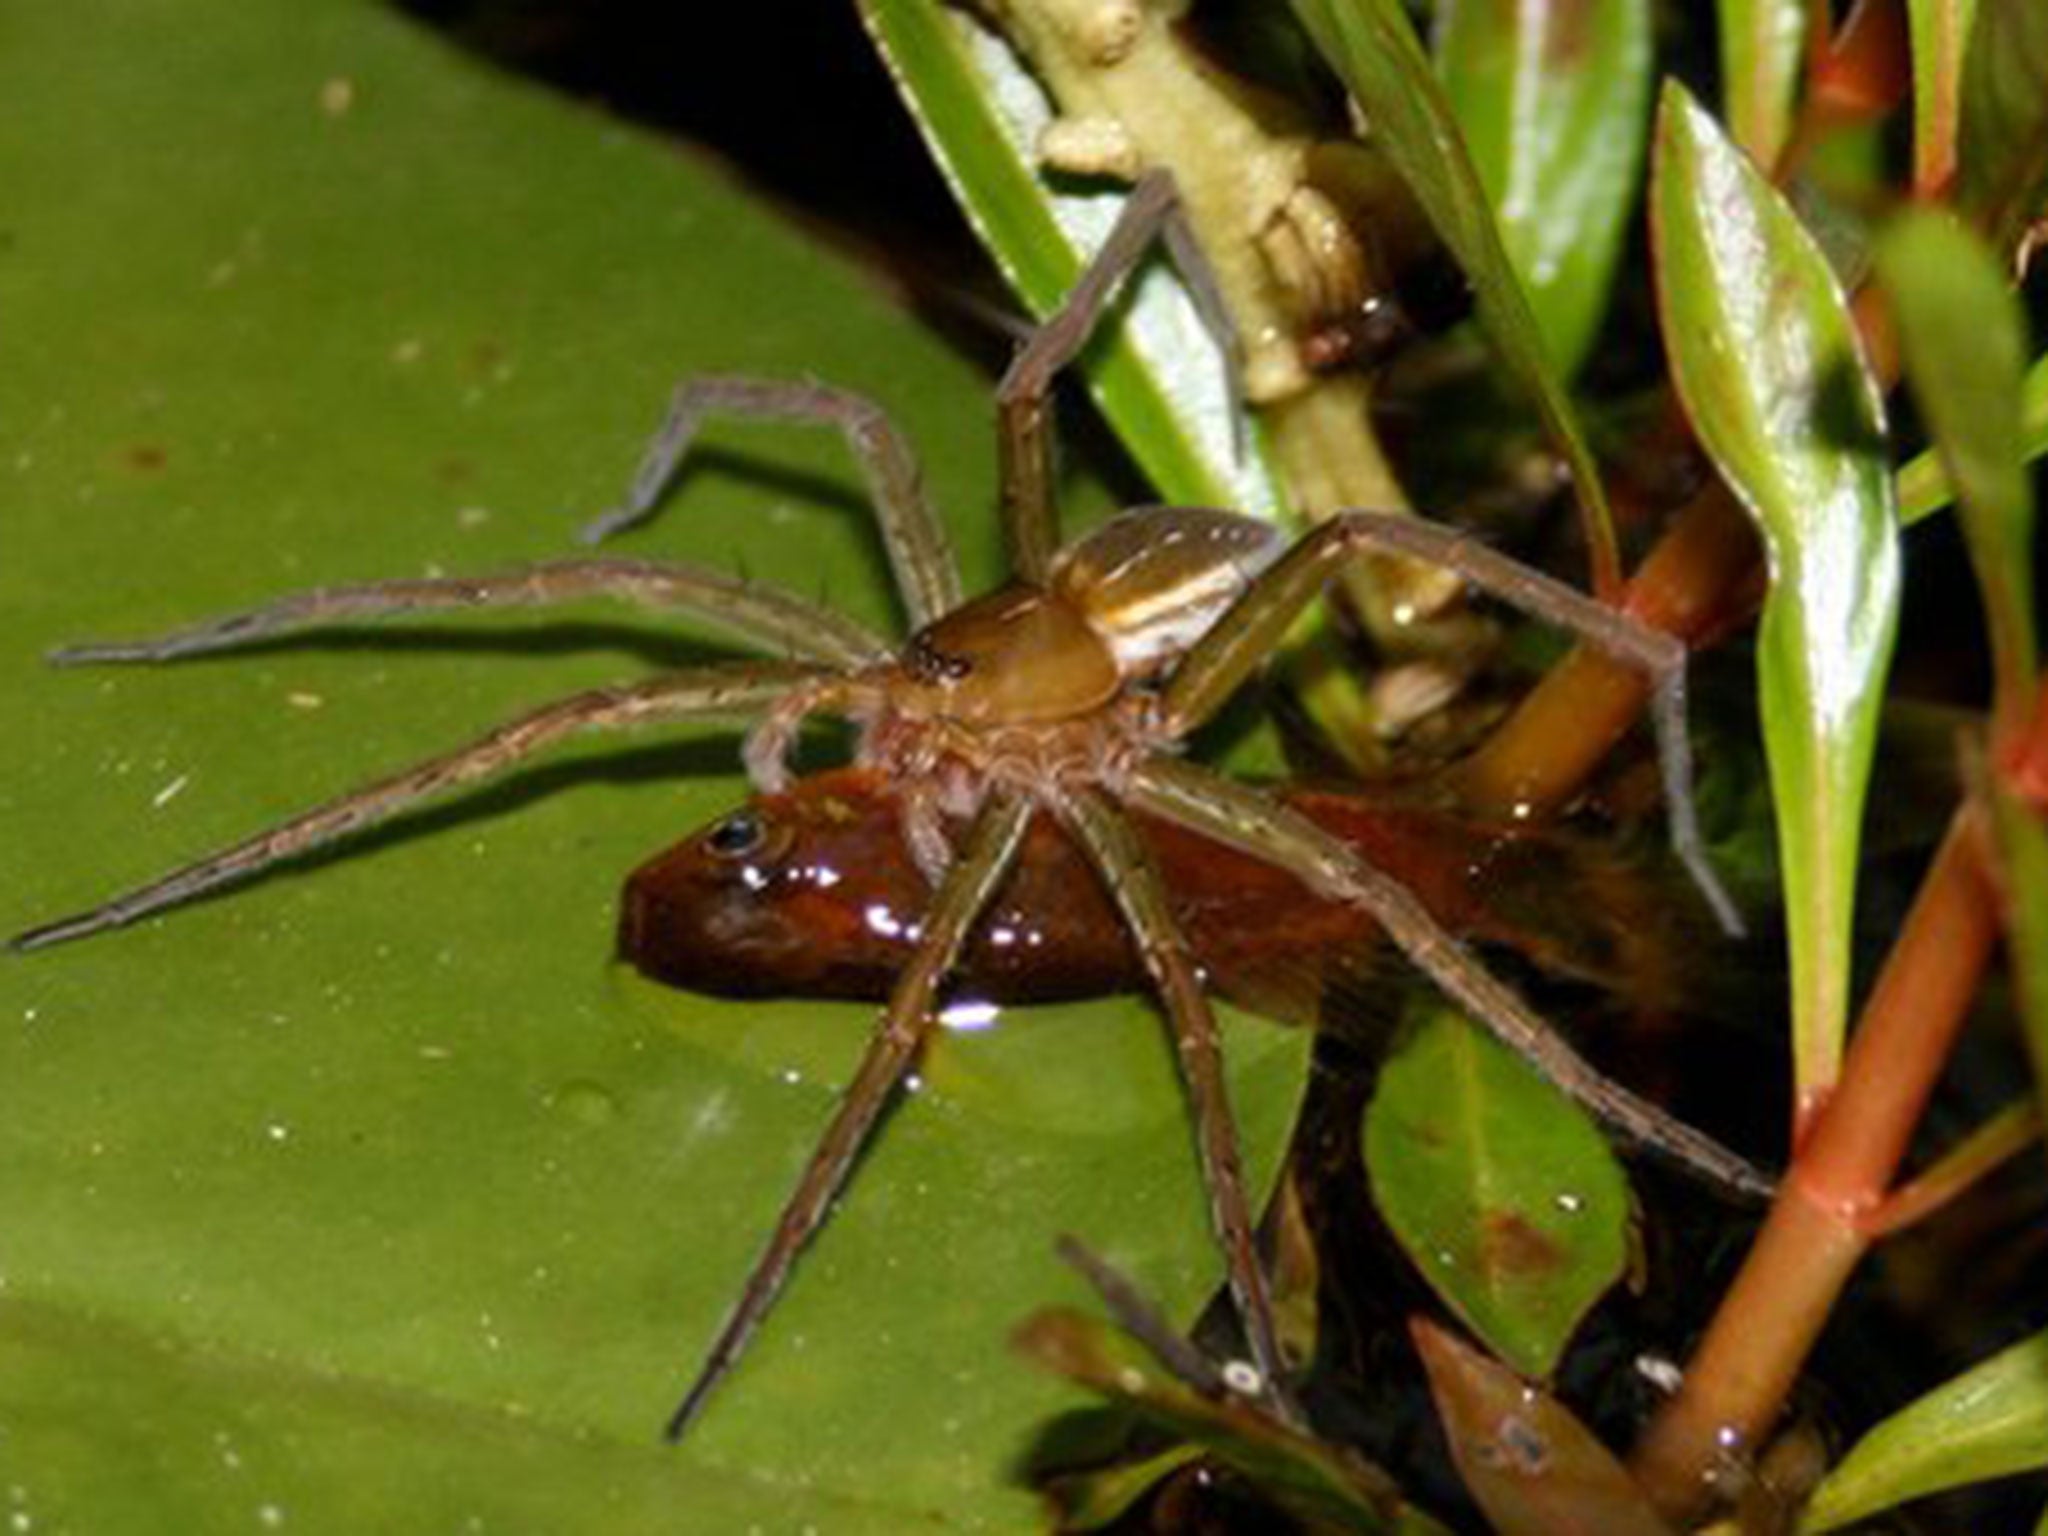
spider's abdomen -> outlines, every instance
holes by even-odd
[[[1126,680],[1153,676],[1168,669],[1216,623],[1252,580],[1287,548],[1287,538],[1272,524],[1239,513],[1205,508],[1143,507],[1126,510],[1059,553],[1052,567],[1050,589],[1072,605],[1111,649]]]

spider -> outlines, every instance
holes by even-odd
[[[705,666],[570,696],[501,726],[466,746],[357,789],[88,910],[20,933],[11,947],[29,950],[121,926],[365,828],[423,799],[489,776],[572,734],[712,716],[755,716],[743,757],[761,790],[785,786],[789,746],[807,715],[833,713],[856,725],[855,760],[894,788],[909,854],[932,888],[919,931],[858,1066],[756,1264],[666,1429],[678,1440],[740,1357],[932,1031],[945,982],[1018,859],[1035,816],[1052,818],[1100,879],[1166,1014],[1188,1094],[1212,1221],[1253,1368],[1244,1391],[1296,1418],[1251,1220],[1206,984],[1127,807],[1287,871],[1317,898],[1360,906],[1437,986],[1622,1135],[1732,1192],[1763,1194],[1770,1180],[1736,1155],[1599,1075],[1511,990],[1465,952],[1408,891],[1280,799],[1182,759],[1178,749],[1257,669],[1341,564],[1368,550],[1434,561],[1540,619],[1571,628],[1644,668],[1653,680],[1674,842],[1719,911],[1730,912],[1702,859],[1691,819],[1680,644],[1455,533],[1400,516],[1346,512],[1289,544],[1271,525],[1232,512],[1176,507],[1133,508],[1065,546],[1058,540],[1049,410],[1053,380],[1083,346],[1120,282],[1162,239],[1227,353],[1232,333],[1166,172],[1143,177],[1060,310],[1024,343],[997,389],[1002,521],[1013,577],[990,594],[964,601],[954,559],[906,441],[873,401],[823,384],[712,376],[682,383],[622,506],[585,530],[592,542],[651,518],[707,413],[790,419],[837,427],[860,463],[912,634],[899,648],[858,623],[770,585],[694,566],[614,558],[565,559],[502,575],[386,581],[311,590],[158,638],[63,648],[58,663],[161,662],[328,623],[420,610],[535,605],[601,595],[692,613],[781,658]]]

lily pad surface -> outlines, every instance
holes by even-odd
[[[1039,1423],[1073,1397],[1008,1355],[1003,1337],[1032,1308],[1080,1297],[1050,1246],[1074,1229],[1187,1316],[1218,1273],[1165,1032],[1137,1002],[1021,1014],[943,1040],[748,1358],[680,1450],[657,1437],[863,1044],[869,1008],[715,1003],[648,990],[609,964],[617,884],[636,862],[739,797],[735,735],[711,728],[587,742],[342,848],[126,931],[0,963],[0,1429],[13,1514],[40,1529],[742,1531],[761,1521],[846,1533],[1033,1529],[1038,1516],[1008,1469]],[[10,932],[76,909],[565,693],[715,654],[708,632],[604,605],[361,628],[168,668],[53,670],[40,657],[60,642],[147,634],[314,584],[500,568],[576,553],[575,525],[614,501],[677,376],[713,370],[820,377],[882,398],[919,444],[977,586],[995,574],[988,383],[850,270],[711,167],[449,50],[395,16],[355,0],[195,0],[116,6],[88,26],[36,7],[13,18],[0,76],[13,127],[0,151],[0,357],[0,734],[11,746],[0,788],[0,920]],[[856,474],[830,432],[760,425],[714,429],[660,522],[620,550],[746,569],[885,625],[897,622]],[[1232,1027],[1236,1099],[1266,1173],[1304,1070],[1302,1037],[1256,1023]]]

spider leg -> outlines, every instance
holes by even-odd
[[[991,800],[978,816],[958,860],[951,867],[923,921],[923,933],[875,1027],[868,1048],[752,1270],[736,1305],[721,1325],[696,1376],[666,1426],[667,1439],[679,1441],[737,1360],[779,1295],[800,1252],[822,1226],[901,1079],[915,1061],[936,1022],[935,1000],[970,932],[1012,866],[1033,812],[1029,802],[1014,795]]]
[[[642,682],[579,693],[507,723],[462,748],[351,792],[81,913],[30,929],[8,941],[12,951],[32,950],[122,926],[380,822],[420,800],[487,777],[572,734],[700,716],[749,713],[822,674],[817,666],[755,661],[679,672]]]
[[[952,547],[924,492],[922,472],[907,439],[878,404],[859,394],[816,382],[713,375],[684,380],[675,390],[665,422],[650,445],[621,506],[584,526],[579,537],[592,544],[652,518],[707,414],[809,422],[838,428],[865,473],[877,524],[913,629],[919,628],[961,605],[961,581]]]
[[[1299,1424],[1301,1414],[1291,1400],[1269,1290],[1257,1253],[1234,1119],[1229,1107],[1216,1023],[1195,965],[1171,912],[1164,887],[1142,842],[1119,810],[1096,794],[1081,791],[1065,800],[1062,815],[1107,887],[1132,934],[1167,1015],[1195,1119],[1200,1159],[1214,1228],[1225,1259],[1229,1286],[1266,1394],[1282,1419]]]
[[[1156,237],[1164,240],[1203,322],[1225,354],[1233,382],[1241,375],[1241,345],[1211,268],[1183,214],[1172,173],[1156,168],[1137,181],[1109,234],[1068,293],[1059,310],[1035,330],[1008,368],[997,390],[1002,514],[1014,577],[1030,584],[1043,585],[1059,544],[1050,427],[1050,390],[1055,374],[1073,360],[1091,336],[1116,288],[1138,265]]]
[[[891,645],[856,622],[771,585],[696,566],[618,559],[588,559],[550,562],[507,573],[483,576],[400,579],[316,588],[150,639],[68,645],[51,653],[50,660],[61,665],[165,661],[230,649],[319,626],[433,610],[540,606],[602,595],[646,606],[686,610],[768,649],[840,666],[860,666],[886,658]]]
[[[1383,551],[1412,556],[1455,571],[1478,587],[1540,620],[1565,628],[1646,673],[1652,686],[1652,709],[1672,847],[1724,929],[1737,937],[1745,930],[1739,912],[1707,859],[1694,805],[1692,760],[1686,726],[1686,650],[1679,639],[1642,623],[1459,532],[1405,515],[1351,511],[1318,525],[1253,582],[1242,598],[1187,654],[1162,696],[1162,724],[1178,737],[1208,719],[1277,646],[1298,613],[1316,597],[1338,567],[1360,551]]]
[[[1132,772],[1129,788],[1130,801],[1144,810],[1291,872],[1319,895],[1363,907],[1444,994],[1614,1131],[1714,1187],[1745,1197],[1766,1198],[1775,1190],[1772,1178],[1725,1147],[1602,1075],[1521,997],[1478,962],[1402,884],[1374,868],[1313,823],[1255,790],[1190,764],[1154,757]]]

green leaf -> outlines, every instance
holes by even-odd
[[[1896,629],[1899,579],[1895,513],[1879,396],[1859,351],[1845,299],[1826,261],[1789,207],[1682,87],[1673,84],[1661,102],[1652,188],[1653,230],[1662,326],[1679,393],[1700,440],[1761,529],[1772,575],[1760,626],[1758,665],[1765,743],[1773,787],[1788,909],[1796,1087],[1802,1103],[1827,1090],[1837,1071],[1848,1005],[1850,932],[1862,815],[1885,673]]]
[[[1803,0],[1718,0],[1721,76],[1724,86],[1724,109],[1733,138],[1760,166],[1773,167],[1790,136],[1806,34],[1807,8]]]
[[[1854,1446],[1817,1489],[1799,1528],[1803,1534],[1834,1530],[1902,1502],[1971,1483],[2048,1466],[2048,1332],[2017,1344],[1930,1392],[1872,1429]]]
[[[2034,1071],[2036,1096],[2048,1108],[2048,827],[2044,827],[2041,809],[1994,781],[1993,810],[2006,903],[2008,934],[2006,949],[2013,970],[2019,1013]]]
[[[1192,1312],[1219,1276],[1169,1043],[1139,1002],[1038,1011],[943,1040],[748,1358],[680,1450],[656,1436],[819,1130],[874,1012],[861,1006],[717,1004],[633,985],[608,968],[619,881],[642,858],[740,795],[732,732],[595,742],[309,864],[123,933],[0,963],[0,1225],[6,1244],[0,1411],[11,1485],[42,1528],[124,1532],[251,1527],[271,1493],[293,1529],[418,1529],[457,1506],[496,1529],[740,1529],[768,1518],[846,1533],[1028,1529],[1036,1507],[1008,1470],[1042,1416],[1073,1400],[1011,1359],[1003,1336],[1029,1308],[1080,1290],[1049,1250],[1070,1228],[1109,1248],[1178,1314]],[[117,7],[86,28],[50,9],[15,17],[0,70],[11,119],[0,299],[11,319],[0,415],[10,486],[0,597],[0,730],[15,754],[0,801],[7,929],[56,915],[552,698],[704,654],[687,628],[604,607],[412,625],[155,670],[52,671],[39,657],[58,642],[146,633],[317,582],[505,567],[576,552],[572,529],[618,496],[676,376],[713,369],[824,377],[884,400],[917,442],[977,585],[996,574],[987,380],[816,244],[688,156],[442,46],[383,8],[345,0]],[[622,552],[681,554],[775,578],[882,625],[896,620],[856,472],[830,432],[720,427],[659,528]],[[1305,1069],[1303,1035],[1236,1023],[1232,1089],[1259,1172],[1270,1170]]]
[[[1584,1315],[1625,1269],[1630,1201],[1626,1181],[1601,1135],[1578,1109],[1516,1056],[1451,1010],[1432,1008],[1420,1030],[1385,1066],[1366,1116],[1363,1150],[1377,1208],[1417,1267],[1442,1298],[1498,1354],[1527,1376],[1548,1376]]]
[[[1473,285],[1478,316],[1506,366],[1528,394],[1571,472],[1584,514],[1596,572],[1616,569],[1612,527],[1600,474],[1496,224],[1489,201],[1444,94],[1397,0],[1293,0],[1294,11],[1368,118],[1375,141],[1404,179]]]
[[[1906,378],[1959,498],[1964,529],[1986,612],[1996,683],[1995,717],[2003,732],[2018,730],[2031,706],[2036,656],[2031,575],[2034,509],[2030,482],[2023,462],[2020,405],[2024,318],[2019,304],[1983,243],[1954,220],[1930,210],[1905,214],[1878,246],[1878,272],[1890,295]]]
[[[1965,60],[1956,194],[1958,207],[1979,224],[2001,255],[2013,257],[2031,225],[2048,215],[2048,11],[2035,0],[1980,0]]]
[[[1447,96],[1559,376],[1571,377],[1582,365],[1606,308],[1625,227],[1637,193],[1647,138],[1651,53],[1648,0],[1600,0],[1563,6],[1548,0],[1515,0],[1511,5],[1467,2],[1442,8],[1434,48]]]
[[[1670,1536],[1671,1528],[1659,1517],[1626,1468],[1563,1403],[1423,1318],[1410,1325],[1454,1461],[1467,1487],[1497,1536]]]
[[[1895,477],[1903,524],[1908,526],[1952,504],[1955,492],[1936,450],[1927,449],[1902,466]],[[2048,452],[2048,355],[2043,355],[2028,368],[2020,386],[2019,402],[2022,461],[2031,462]]]
[[[959,9],[922,0],[860,0],[862,15],[930,148],[986,248],[1034,314],[1042,318],[1057,308],[1114,221],[1121,198],[1098,193],[1056,193],[1037,172],[1035,144],[1054,114],[1041,88],[1003,42]],[[1220,356],[1174,274],[1163,262],[1139,278],[1134,299],[1092,349],[1088,382],[1104,414],[1163,500],[1185,504],[1227,506],[1273,516],[1282,500],[1264,461],[1237,454],[1231,413],[1238,408]]]
[[[1955,172],[1964,64],[1975,17],[1977,0],[1907,0],[1913,75],[1913,187],[1927,197],[1945,194]]]

